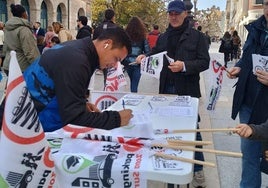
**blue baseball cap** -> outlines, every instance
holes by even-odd
[[[187,10],[186,9],[184,2],[183,2],[180,0],[175,0],[171,2],[168,4],[168,12],[174,12],[172,11],[179,13],[180,13]]]

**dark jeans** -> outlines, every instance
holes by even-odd
[[[238,45],[234,45],[233,48],[233,57],[234,59],[238,59],[238,52],[239,46]]]
[[[129,65],[131,66],[127,66],[127,72],[130,79],[130,88],[131,92],[135,92],[136,93],[138,89],[138,85],[140,80],[141,75],[140,70],[140,66],[134,65]]]
[[[224,52],[224,58],[225,66],[227,66],[227,61],[228,63],[231,59],[232,62],[233,58],[232,52]]]
[[[240,188],[257,188],[261,187],[261,171],[260,167],[261,161],[261,154],[262,156],[261,149],[261,143],[258,141],[256,141],[244,138],[241,138],[241,151],[243,155],[242,160],[242,172],[240,184]],[[239,115],[240,123],[246,123],[246,125],[249,121],[250,115],[252,110],[246,106],[244,104],[239,111]]]

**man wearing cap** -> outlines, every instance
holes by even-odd
[[[76,34],[76,39],[79,39],[90,36],[91,38],[92,33],[92,29],[91,27],[87,25],[88,20],[86,16],[79,16],[78,20],[77,21],[77,26],[79,30],[78,31],[77,36]]]
[[[190,21],[187,17],[187,12],[184,3],[179,0],[174,0],[168,4],[168,18],[169,24],[166,32],[160,35],[156,43],[156,46],[152,49],[152,53],[155,54],[160,52],[167,51],[167,55],[175,60],[173,63],[169,63],[165,57],[164,60],[164,64],[160,76],[159,94],[165,94],[188,95],[199,99],[201,96],[199,81],[200,79],[199,73],[209,68],[209,63],[210,59],[207,46],[206,40],[204,35],[195,29],[191,27]],[[193,187],[206,187],[203,171],[203,166],[199,165],[194,165],[194,177],[192,183]],[[195,159],[200,160],[204,160],[203,153],[199,152],[195,152]],[[197,134],[196,140],[203,140],[199,131]],[[137,57],[137,61],[140,62],[144,55]]]

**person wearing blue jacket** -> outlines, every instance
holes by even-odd
[[[247,124],[260,124],[265,122],[268,118],[268,111],[266,110],[268,105],[268,72],[259,70],[254,75],[252,69],[253,69],[252,54],[259,54],[264,56],[268,56],[268,36],[267,32],[268,30],[267,26],[268,16],[268,0],[263,1],[264,14],[255,21],[246,26],[248,32],[248,36],[243,48],[243,53],[242,57],[235,65],[235,66],[229,69],[227,75],[230,78],[238,78],[233,99],[232,114],[231,118],[235,119],[239,113],[240,123]],[[264,170],[265,162],[262,157],[262,142],[245,138],[241,138],[241,150],[243,155],[242,160],[242,174],[240,184],[240,188],[251,187],[261,187],[261,170]]]
[[[116,27],[105,30],[97,39],[92,41],[90,37],[82,38],[84,39],[70,41],[60,44],[49,50],[33,62],[33,64],[25,70],[23,74],[26,84],[38,113],[39,118],[43,127],[44,131],[53,131],[61,128],[68,124],[104,129],[109,130],[118,127],[126,125],[133,116],[131,110],[127,109],[119,111],[107,111],[101,112],[92,104],[87,103],[86,95],[91,76],[96,69],[105,69],[115,66],[117,62],[123,60],[131,50],[131,42],[125,31],[122,28]]]

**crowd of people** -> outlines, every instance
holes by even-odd
[[[130,19],[125,29],[115,23],[115,12],[111,9],[107,9],[104,14],[106,18],[93,30],[88,24],[87,16],[79,16],[77,20],[77,33],[76,37],[59,22],[54,22],[44,30],[38,21],[31,25],[25,8],[18,4],[10,4],[12,16],[5,24],[0,21],[0,64],[7,75],[9,71],[10,53],[12,49],[16,51],[18,61],[36,109],[44,131],[53,131],[61,128],[67,124],[95,127],[109,130],[118,127],[127,125],[133,116],[132,110],[126,109],[119,111],[106,111],[100,112],[95,105],[87,102],[88,87],[91,77],[96,70],[103,72],[105,81],[107,69],[114,67],[118,62],[122,62],[130,79],[130,92],[137,92],[140,78],[140,63],[144,57],[165,51],[175,61],[170,63],[165,57],[163,68],[160,74],[159,94],[188,95],[192,97],[200,98],[200,73],[208,69],[210,60],[209,51],[211,40],[207,31],[203,34],[201,26],[196,29],[192,27],[187,16],[187,11],[183,1],[175,0],[168,4],[167,15],[168,25],[165,32],[161,33],[157,24],[153,24],[153,30],[149,33],[141,18],[134,16]],[[263,140],[267,141],[267,134],[263,134],[268,128],[268,113],[264,110],[268,103],[268,72],[259,70],[253,75],[252,68],[252,54],[268,55],[267,30],[268,0],[264,0],[264,15],[254,22],[247,26],[249,34],[243,49],[243,53],[241,57],[241,41],[237,31],[226,32],[222,38],[219,52],[224,54],[224,65],[227,69],[227,62],[234,60],[235,66],[228,70],[227,76],[233,79],[238,78],[235,91],[231,118],[235,119],[238,114],[241,124],[237,125],[237,132],[241,137],[241,150],[243,154],[242,163],[242,175],[240,187],[261,187],[261,171],[268,172],[265,165],[267,153],[263,154]],[[193,187],[206,187],[203,169],[203,165],[194,165],[194,177],[192,183]],[[202,152],[195,152],[195,159],[203,161],[205,160]],[[2,122],[4,103],[1,103],[0,116]],[[201,134],[197,131],[196,140],[202,140]],[[199,128],[200,116],[198,116],[197,128]]]

